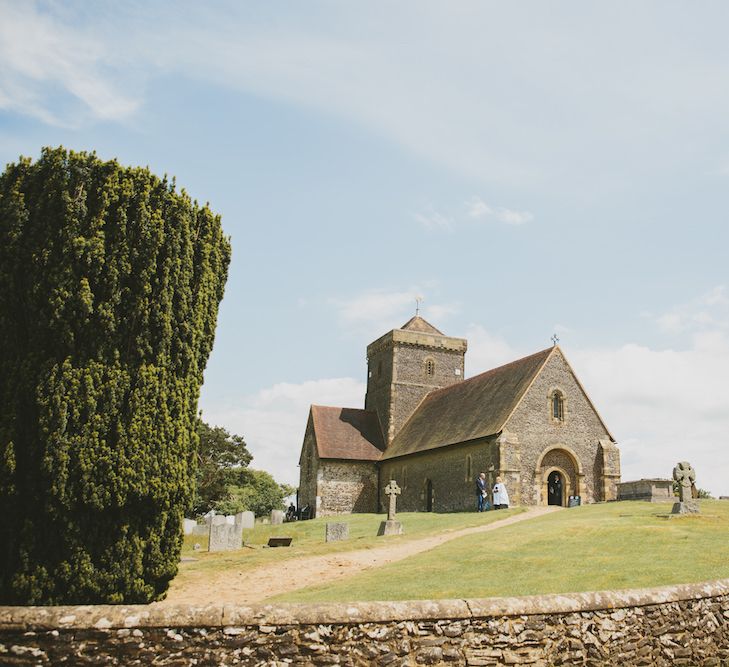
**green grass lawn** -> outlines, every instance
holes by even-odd
[[[369,572],[365,572],[342,581],[292,592],[271,600],[303,602],[488,597],[643,587],[694,582],[729,577],[729,501],[702,500],[700,516],[665,518],[672,505],[631,502],[601,504],[563,510],[487,533],[459,538],[432,550]],[[443,515],[448,521],[460,515]]]
[[[376,537],[380,522],[387,517],[381,514],[357,514],[317,519],[274,526],[258,523],[253,530],[243,530],[244,548],[236,551],[211,553],[207,552],[207,536],[185,536],[181,557],[191,557],[197,559],[193,562],[182,562],[177,576],[171,586],[172,591],[182,589],[201,575],[226,570],[243,570],[269,564],[275,568],[277,564],[297,557],[367,549],[475,526],[483,525],[525,511],[521,508],[513,508],[505,511],[478,513],[398,513],[397,518],[403,522],[405,535],[399,536]],[[325,525],[329,520],[349,523],[350,539],[345,541],[325,543]],[[271,536],[293,536],[292,546],[287,548],[267,548],[263,546]],[[200,551],[194,551],[194,543],[200,543]]]

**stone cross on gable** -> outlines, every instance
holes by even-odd
[[[401,489],[397,484],[395,480],[390,480],[389,484],[385,487],[384,493],[389,496],[388,522],[395,519],[396,509],[396,497],[401,493]]]
[[[679,485],[679,499],[681,503],[692,499],[691,488],[696,479],[696,473],[690,463],[683,461],[685,462],[680,462],[673,468],[673,478]]]

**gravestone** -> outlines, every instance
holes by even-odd
[[[384,490],[384,493],[389,497],[388,520],[381,522],[378,532],[378,536],[389,535],[399,535],[403,534],[403,530],[402,523],[395,519],[396,513],[396,497],[402,492],[395,480],[391,480]]]
[[[197,523],[194,519],[185,518],[183,521],[183,531],[184,535],[189,535],[193,534],[193,531]]]
[[[699,504],[697,500],[692,498],[692,487],[695,483],[696,479],[696,473],[690,463],[684,461],[678,463],[673,470],[673,479],[679,484],[679,502],[673,504],[672,514],[695,514],[700,512]]]
[[[195,536],[208,536],[210,529],[210,523],[204,524],[198,524],[193,527],[191,534]]]
[[[229,523],[227,517],[223,516],[214,516],[210,526],[208,551],[213,552],[235,550],[242,548],[242,513],[231,517],[234,523]]]
[[[349,537],[349,524],[342,522],[334,522],[326,524],[325,542],[329,542],[347,540]]]
[[[271,525],[279,525],[283,524],[284,520],[285,513],[281,510],[271,510],[270,521]]]
[[[255,514],[251,511],[240,512],[236,517],[240,516],[241,517],[240,521],[243,529],[253,529],[255,526]]]

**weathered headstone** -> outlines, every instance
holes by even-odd
[[[241,524],[243,529],[253,529],[255,526],[255,516],[254,512],[250,511],[247,511],[236,514],[236,520],[239,520]],[[240,519],[237,518],[240,517]]]
[[[331,523],[326,523],[326,530],[325,534],[326,536],[325,541],[329,542],[347,540],[349,537],[349,524],[342,522],[333,522]]]
[[[271,525],[278,525],[283,524],[285,513],[281,510],[271,510],[270,521]]]
[[[227,520],[225,515],[216,515],[212,516],[210,521],[210,525],[223,525],[227,523]]]
[[[673,504],[672,514],[691,514],[700,512],[699,504],[697,500],[692,498],[692,487],[696,480],[696,473],[690,463],[684,461],[678,463],[673,470],[673,479],[678,483],[679,489],[679,502]]]
[[[384,492],[389,498],[388,517],[386,521],[381,522],[378,532],[378,536],[389,535],[399,535],[403,533],[402,523],[395,519],[396,513],[396,497],[401,493],[401,489],[397,484],[395,480],[390,480],[389,484],[385,487]]]
[[[193,534],[194,527],[197,526],[197,520],[185,518],[183,521],[183,531],[184,535],[189,535]]]
[[[215,516],[211,522],[209,536],[209,544],[208,548],[209,552],[236,550],[242,548],[242,523],[237,523],[229,524],[225,516]]]

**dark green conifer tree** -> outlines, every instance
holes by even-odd
[[[220,218],[144,168],[130,168],[86,154],[46,148],[38,161],[22,158],[0,174],[0,604],[47,604],[102,602],[144,603],[162,597],[176,572],[181,543],[183,513],[191,499],[199,390],[213,342],[219,303],[222,299],[230,257],[230,241],[223,235]]]

